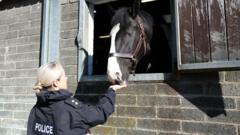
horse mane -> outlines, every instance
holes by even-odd
[[[126,29],[134,20],[130,13],[130,8],[124,7],[122,8],[121,8],[117,10],[112,18],[111,23],[111,27],[112,27],[118,23],[120,23],[120,29]],[[146,41],[149,43],[152,37],[153,30],[152,26],[153,28],[153,17],[152,19],[151,15],[144,11],[140,10],[138,14],[138,15],[141,19],[140,22],[142,22],[145,32],[146,36]]]

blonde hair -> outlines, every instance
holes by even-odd
[[[36,90],[36,92],[40,92],[42,89],[51,87],[53,82],[61,78],[61,77],[64,73],[64,70],[61,64],[56,62],[52,62],[45,64],[41,66],[38,70],[37,78],[37,82],[33,88],[33,90]]]

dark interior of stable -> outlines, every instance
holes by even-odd
[[[157,0],[151,2],[141,3],[141,10],[144,10],[151,14],[154,20],[153,35],[150,46],[151,46],[151,52],[149,56],[141,60],[137,68],[136,73],[167,73],[172,72],[172,64],[171,44],[172,38],[171,21],[166,21],[165,16],[171,14],[170,1],[168,0]],[[107,63],[108,55],[110,47],[110,38],[105,35],[109,35],[110,29],[111,31],[110,24],[111,18],[113,14],[112,10],[115,10],[121,7],[126,6],[131,6],[131,2],[128,0],[122,0],[120,1],[112,2],[105,4],[95,5],[94,10],[95,8],[94,15],[94,45],[93,68],[93,75],[101,75],[106,74]],[[146,65],[149,61],[152,63],[147,65],[150,67],[148,71],[141,70],[142,65]]]

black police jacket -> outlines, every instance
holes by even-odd
[[[114,112],[115,96],[115,92],[109,88],[105,94],[96,105],[87,105],[72,97],[72,95],[69,91],[65,90],[53,91],[42,91],[37,94],[37,103],[32,109],[29,116],[27,128],[27,135],[84,135],[88,129],[99,124],[103,124],[107,119],[110,114]]]

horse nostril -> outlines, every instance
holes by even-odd
[[[116,76],[119,77],[120,75],[120,73],[118,72],[116,72]]]
[[[120,75],[120,73],[118,72],[116,72],[116,76],[118,80],[121,80]]]
[[[121,79],[120,74],[121,73],[117,72],[115,73],[116,77],[115,83],[118,84],[122,83],[121,82]]]

